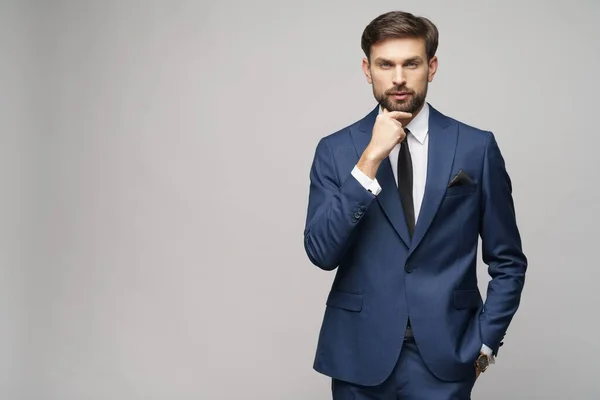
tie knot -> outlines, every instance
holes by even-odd
[[[411,133],[409,129],[405,128],[404,127],[405,137],[402,141],[404,143],[406,142],[407,144],[407,140],[409,133]]]

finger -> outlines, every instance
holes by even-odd
[[[410,113],[398,111],[395,111],[386,113],[389,117],[396,119],[407,119],[412,117],[412,114]]]

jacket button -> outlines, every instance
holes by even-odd
[[[414,270],[410,269],[409,265],[407,263],[405,266],[405,271],[408,273],[412,273],[413,271]]]

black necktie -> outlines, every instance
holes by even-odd
[[[409,129],[404,129],[406,133],[406,137],[401,143],[397,166],[398,184],[398,188],[408,228],[411,239],[413,234],[415,225],[415,220],[413,198],[413,173],[412,162],[407,139],[409,133]]]

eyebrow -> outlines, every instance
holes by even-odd
[[[415,56],[405,60],[404,63],[416,62],[418,63],[423,61],[423,59],[419,56]],[[390,60],[382,57],[379,57],[375,59],[375,63],[379,63],[384,62],[392,63],[394,62]]]

